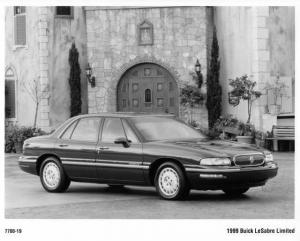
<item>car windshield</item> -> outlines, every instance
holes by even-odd
[[[146,141],[170,140],[191,139],[203,139],[207,137],[194,129],[183,123],[174,119],[163,117],[140,117],[138,118],[132,118],[133,123],[137,129],[142,135]]]

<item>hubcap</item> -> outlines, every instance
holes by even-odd
[[[60,172],[58,167],[55,163],[51,162],[50,162],[46,164],[43,170],[43,179],[45,184],[50,188],[55,188],[58,186],[60,179]]]
[[[159,175],[159,187],[162,192],[167,196],[175,196],[179,189],[179,177],[177,173],[173,168],[167,167],[162,170]]]

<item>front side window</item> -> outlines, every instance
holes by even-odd
[[[139,142],[135,134],[131,128],[125,120],[122,121],[125,132],[128,140],[132,142],[130,143],[137,143]]]
[[[100,122],[101,119],[96,117],[92,117],[94,118],[84,118],[80,119],[71,136],[72,141],[73,140],[86,141],[93,142],[97,142],[98,138],[98,137]]]
[[[17,6],[15,7],[14,8],[14,37],[15,45],[19,46],[23,46],[26,45],[26,8],[23,6]]]
[[[140,118],[132,118],[133,122],[138,131],[139,131],[146,141],[167,140],[193,139],[202,139],[206,138],[204,135],[194,129],[183,123],[174,119],[163,117],[142,117],[144,118],[138,117]]]
[[[102,141],[105,142],[114,143],[114,142],[117,138],[124,137],[125,137],[125,135],[121,120],[118,118],[106,118],[103,126],[102,135]]]

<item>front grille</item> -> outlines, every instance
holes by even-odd
[[[266,157],[262,154],[246,154],[244,155],[239,155],[235,156],[233,160],[234,160],[235,165],[240,166],[255,166],[262,165],[264,162],[264,158]]]

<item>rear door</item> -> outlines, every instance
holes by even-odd
[[[131,184],[144,182],[143,171],[144,167],[143,164],[142,145],[126,121],[119,118],[105,118],[104,123],[102,129],[102,137],[99,144],[98,149],[97,167],[98,175],[100,179],[104,179],[108,182],[133,183]],[[118,138],[122,138],[120,137],[127,138],[130,146],[126,147],[122,144],[115,144],[114,141]]]
[[[64,132],[56,144],[56,152],[60,158],[67,174],[72,178],[97,179],[96,170],[95,163],[97,155],[96,147],[98,142],[101,119],[100,117],[85,117],[73,122]]]

